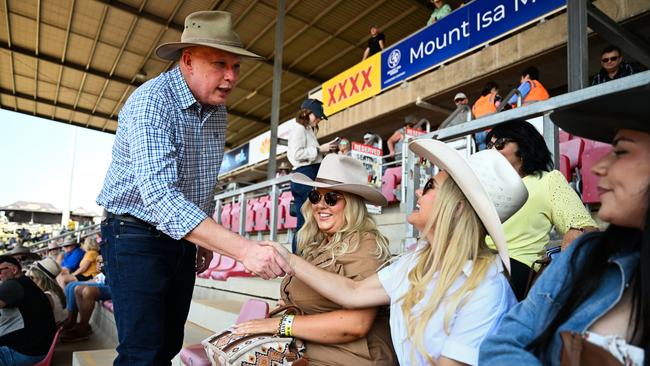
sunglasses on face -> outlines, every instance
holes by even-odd
[[[434,188],[435,188],[435,181],[433,177],[429,179],[425,184],[422,191],[422,195],[424,195],[430,190]]]
[[[344,198],[341,194],[331,191],[321,195],[321,193],[316,190],[312,190],[308,196],[310,203],[314,205],[320,203],[322,197],[324,198],[325,202],[328,206],[335,206],[340,198]]]
[[[498,138],[494,141],[491,141],[487,143],[487,149],[490,149],[495,148],[498,150],[502,150],[505,146],[506,144],[510,142],[514,142],[514,140],[513,139],[505,138]]]
[[[610,62],[614,62],[618,60],[619,56],[614,56],[607,58],[603,58],[601,59],[602,63],[606,63],[612,61]]]

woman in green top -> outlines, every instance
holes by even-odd
[[[446,16],[452,12],[452,7],[443,0],[431,0],[435,7],[427,23],[427,26],[432,24]]]
[[[553,169],[552,158],[543,138],[533,125],[523,120],[515,120],[498,125],[491,130],[487,137],[487,147],[496,149],[505,156],[522,178],[525,185],[529,192],[529,198],[522,208],[503,224],[512,266],[511,283],[516,296],[520,301],[524,298],[526,287],[533,262],[539,258],[550,240],[550,232],[554,226],[563,236],[562,247],[564,248],[583,232],[596,230],[596,224],[578,196],[560,172]],[[494,247],[492,240],[488,238],[488,246]]]

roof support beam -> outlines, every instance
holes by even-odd
[[[183,25],[172,22],[168,23],[166,19],[157,16],[146,12],[138,12],[138,9],[122,3],[109,0],[95,0],[105,4],[113,8],[119,9],[126,12],[151,21],[162,26],[166,26],[179,32],[183,31]],[[306,72],[283,66],[283,71],[290,73],[305,79],[311,80],[318,83],[322,83],[324,81],[312,75],[310,75]],[[274,60],[270,59],[260,61],[272,66]]]
[[[567,19],[568,35],[567,43],[568,91],[575,91],[583,88],[587,86],[588,72],[588,63],[587,18],[586,1],[582,0],[568,0],[567,5]]]
[[[650,45],[642,39],[624,28],[613,20],[599,9],[595,7],[592,3],[588,2],[586,8],[588,19],[588,25],[602,37],[610,43],[618,46],[627,54],[650,69]]]
[[[75,0],[72,0],[66,30],[66,35],[63,48],[60,62],[63,63],[65,62],[65,58],[67,53],[67,49],[70,36],[71,25],[73,17],[75,6]],[[59,70],[55,92],[55,97],[54,102],[56,103],[58,100],[60,88],[64,66],[62,64],[59,66]],[[56,108],[52,112],[52,118],[56,117],[55,116]]]

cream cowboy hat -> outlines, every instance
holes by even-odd
[[[180,42],[170,42],[159,45],[156,50],[156,55],[163,59],[176,61],[180,59],[181,51],[184,48],[194,46],[205,46],[214,48],[241,56],[246,58],[259,59],[264,59],[264,57],[246,50],[243,45],[238,35],[234,31],[232,26],[231,15],[229,12],[217,11],[199,11],[186,16],[184,29],[182,33]]]
[[[475,153],[466,159],[458,152],[441,141],[420,139],[410,143],[409,148],[417,155],[425,158],[441,169],[447,172],[461,190],[483,223],[488,233],[496,245],[498,253],[506,268],[510,273],[510,263],[507,244],[502,224],[524,205],[528,197],[528,192],[519,175],[505,157],[495,150],[485,150]]]
[[[332,154],[328,154],[322,161],[316,179],[312,180],[308,177],[301,173],[293,173],[291,180],[296,183],[319,188],[325,188],[341,192],[351,193],[360,196],[369,204],[384,206],[388,203],[385,197],[380,192],[368,185],[368,172],[360,161],[344,155]]]
[[[34,266],[50,277],[51,279],[55,279],[59,275],[61,271],[61,267],[54,259],[47,257],[35,263]]]

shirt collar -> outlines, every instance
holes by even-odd
[[[182,109],[186,109],[190,107],[195,104],[199,105],[198,102],[193,95],[190,90],[180,70],[180,66],[176,65],[169,73],[171,79],[172,89]]]

